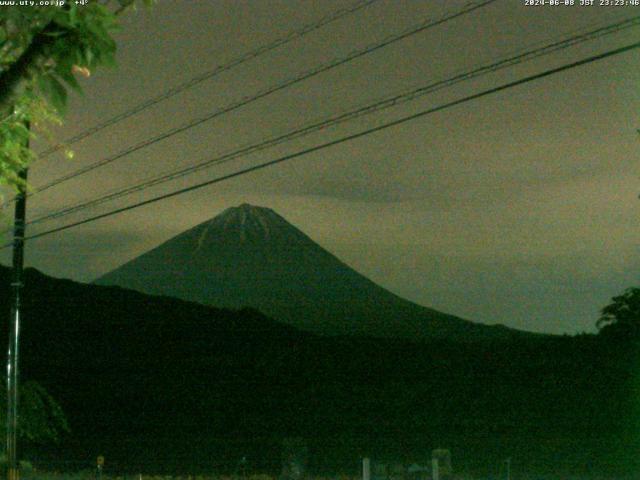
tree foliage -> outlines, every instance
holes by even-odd
[[[19,391],[19,410],[18,433],[19,438],[30,443],[57,443],[60,439],[61,435],[69,431],[67,420],[61,407],[53,397],[37,382],[29,381],[21,385]],[[0,425],[4,425],[6,421],[6,381],[2,380],[0,384]]]
[[[99,2],[90,0],[85,6],[69,2],[63,6],[36,7],[30,6],[0,7],[0,182],[16,187],[22,186],[17,173],[34,159],[26,141],[34,136],[25,125],[29,124],[41,132],[46,131],[45,126],[51,122],[59,122],[64,113],[69,89],[82,91],[75,75],[89,76],[92,71],[101,66],[111,66],[115,64],[116,43],[112,35],[117,30],[119,14],[127,9],[135,6],[135,0],[106,0]],[[154,0],[140,0],[147,5]]]
[[[612,298],[612,302],[601,310],[601,315],[597,322],[597,326],[601,333],[616,333],[636,337],[640,336],[640,287],[630,287],[623,294]]]

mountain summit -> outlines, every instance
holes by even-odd
[[[170,296],[214,306],[232,308],[253,307],[275,319],[315,333],[334,335],[358,335],[418,339],[476,340],[507,337],[520,333],[503,327],[477,324],[409,302],[380,287],[339,260],[271,209],[244,204],[226,210],[219,215],[184,232],[101,277],[95,283],[103,285],[116,285],[150,294]]]
[[[276,232],[279,227],[285,227],[293,228],[288,222],[272,210],[268,208],[254,206],[245,203],[237,207],[233,207],[228,209],[208,222],[208,228],[217,228],[223,231],[228,231],[235,232],[240,240],[244,242],[247,238],[268,240],[270,235]]]

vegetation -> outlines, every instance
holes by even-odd
[[[623,336],[635,339],[640,338],[640,288],[636,287],[630,287],[623,294],[612,298],[612,302],[601,310],[601,317],[597,320],[597,325],[601,333],[606,335]]]
[[[21,440],[33,444],[42,444],[57,443],[61,440],[61,436],[69,431],[67,420],[60,405],[46,390],[43,386],[36,382],[29,381],[22,384],[19,390],[20,396],[19,400],[20,412],[18,427],[18,435]],[[0,406],[6,406],[6,383],[4,379],[0,384]],[[6,425],[6,407],[2,407],[0,411],[0,425]]]
[[[635,420],[640,350],[632,343],[624,347],[603,335],[525,337],[518,339],[461,343],[443,341],[427,342],[349,337],[324,337],[302,332],[250,310],[233,312],[164,297],[154,297],[115,287],[103,287],[53,279],[27,269],[22,354],[24,375],[43,384],[70,415],[74,443],[65,446],[65,459],[93,463],[86,452],[105,454],[111,472],[201,473],[231,471],[245,455],[249,472],[280,473],[283,437],[302,437],[307,442],[309,470],[314,473],[350,472],[358,458],[366,454],[385,462],[422,462],[434,447],[451,449],[454,469],[482,477],[510,456],[519,472],[624,474],[638,468],[639,426]],[[10,282],[9,272],[0,268],[0,281]],[[0,304],[9,301],[4,289],[0,289]]]
[[[192,475],[186,474],[175,476],[160,474],[151,475],[135,474],[117,476],[107,475],[102,476],[102,480],[282,480],[281,476],[276,474],[254,473],[245,475],[227,474],[210,474]],[[96,472],[89,469],[74,473],[60,473],[45,471],[40,471],[36,469],[22,469],[22,479],[27,480],[95,480]],[[569,476],[524,474],[512,469],[512,477],[521,480],[636,480],[637,476],[611,477],[605,477],[598,475]],[[501,480],[507,478],[504,468],[496,467],[494,474],[481,476],[457,472],[452,476],[450,480]],[[305,476],[303,480],[362,480],[362,475],[356,472],[359,459],[355,459],[352,474],[316,475]],[[429,475],[403,475],[395,474],[388,477],[377,477],[391,480],[429,480]]]
[[[56,6],[38,7],[32,6],[0,7],[0,182],[15,187],[24,187],[19,172],[33,160],[34,156],[28,146],[28,140],[34,136],[27,125],[34,127],[50,139],[47,133],[47,124],[60,121],[65,109],[69,89],[82,91],[75,75],[89,76],[97,67],[113,65],[116,45],[112,36],[117,27],[117,15],[134,5],[136,0],[107,0],[102,2],[92,1],[83,6],[71,1],[61,7]],[[141,0],[147,5],[154,0]]]

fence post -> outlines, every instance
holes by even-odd
[[[370,458],[363,458],[362,463],[362,480],[370,480],[371,475]]]
[[[432,476],[433,480],[439,480],[439,459],[435,457],[433,458],[432,459]]]

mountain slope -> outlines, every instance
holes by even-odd
[[[218,216],[175,237],[96,280],[98,285],[116,285],[155,295],[165,295],[225,308],[253,307],[274,318],[315,333],[337,335],[349,334],[418,339],[446,338],[460,340],[472,340],[512,336],[520,333],[501,326],[480,325],[409,302],[380,287],[352,269],[318,245],[271,209],[244,205],[224,211]]]

